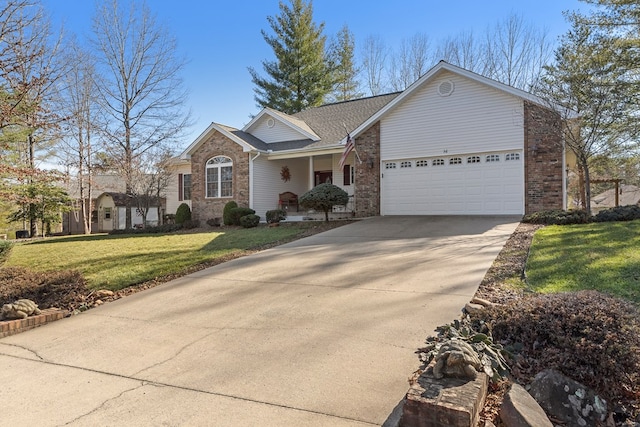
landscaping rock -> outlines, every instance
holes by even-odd
[[[487,307],[496,305],[496,304],[488,300],[476,297],[473,297],[471,301],[472,304],[476,304],[480,305],[484,307]]]
[[[466,303],[464,308],[466,312],[470,314],[477,313],[483,310],[484,310],[485,306],[478,304],[470,303]]]
[[[98,298],[102,298],[109,297],[114,295],[114,292],[110,290],[106,290],[102,289],[95,292],[96,297]]]
[[[582,384],[567,377],[555,370],[549,369],[541,372],[536,375],[531,385],[530,393],[545,411],[552,417],[565,422],[568,427],[576,427],[597,426],[605,420],[607,413],[607,403],[592,390]]]
[[[543,410],[533,397],[520,385],[514,383],[505,397],[500,409],[500,418],[506,427],[554,427]]]

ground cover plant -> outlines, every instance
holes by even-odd
[[[548,226],[538,231],[533,240],[527,264],[527,282],[531,290],[542,293],[588,290],[598,290],[640,304],[640,228],[640,220],[632,221],[597,223],[563,226]]]
[[[71,236],[30,242],[14,245],[5,267],[24,267],[37,272],[77,270],[86,280],[89,289],[103,289],[116,290],[162,277],[176,275],[197,265],[244,254],[253,249],[276,245],[325,228],[324,224],[318,229],[319,223],[284,224],[280,227],[261,227],[246,229],[229,228],[222,230],[185,233],[156,234]]]
[[[528,384],[536,373],[547,368],[555,368],[593,388],[609,401],[609,407],[615,426],[630,420],[640,421],[640,316],[637,303],[594,290],[577,290],[573,292],[557,292],[553,289],[545,289],[546,294],[532,292],[530,278],[549,268],[559,273],[559,268],[578,270],[583,267],[571,267],[573,260],[564,258],[568,252],[591,252],[591,256],[573,254],[586,259],[596,259],[601,250],[600,245],[613,247],[623,252],[625,246],[637,245],[638,224],[627,223],[590,224],[555,227],[521,223],[506,244],[487,273],[475,296],[502,304],[471,316],[475,321],[490,326],[494,340],[504,345],[515,356],[509,360],[512,380],[524,385]],[[492,383],[481,418],[500,425],[498,411],[509,382]],[[528,249],[534,252],[538,244],[549,245],[546,263],[534,265],[527,261]],[[602,270],[605,275],[591,278],[591,289],[606,288],[606,268]],[[640,266],[634,258],[627,258],[626,269],[640,272]],[[589,239],[589,248],[575,241],[575,233],[584,234],[583,239]],[[552,242],[537,238],[550,231],[554,238]],[[591,273],[596,275],[599,269],[594,269]],[[628,283],[633,287],[637,288],[638,284]],[[552,255],[553,247],[558,251]]]

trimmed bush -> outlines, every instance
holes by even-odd
[[[242,216],[239,221],[241,226],[244,228],[252,228],[257,227],[260,221],[260,217],[258,215],[252,214],[247,214],[249,215]]]
[[[329,222],[328,213],[335,205],[345,205],[349,202],[349,197],[347,193],[339,187],[328,183],[324,183],[315,187],[311,190],[304,194],[299,199],[299,203],[303,208],[323,211],[325,214],[325,221]]]
[[[233,219],[231,215],[231,210],[238,207],[237,203],[234,201],[230,201],[225,204],[223,211],[223,224],[226,225],[233,225]]]
[[[182,224],[186,221],[190,221],[191,219],[191,210],[188,204],[184,203],[181,203],[177,209],[175,216],[175,223],[178,224]]]
[[[632,221],[630,220],[640,219],[640,206],[636,205],[628,205],[626,206],[621,206],[608,209],[599,212],[594,216],[593,220],[596,222],[627,221]]]
[[[255,214],[255,210],[249,208],[243,207],[235,207],[237,208],[232,208],[230,211],[231,224],[228,225],[234,225],[239,226],[241,225],[240,220],[243,216],[254,214]]]
[[[12,242],[5,240],[0,240],[0,264],[4,263],[8,258],[10,254],[13,244]]]
[[[287,212],[285,210],[281,209],[278,209],[274,210],[270,210],[266,212],[266,219],[267,223],[278,223],[281,221],[285,220],[287,216]]]
[[[182,229],[184,224],[164,224],[159,226],[132,229],[116,230],[112,230],[108,233],[111,235],[136,234],[161,234],[174,232]]]
[[[571,210],[567,211],[561,210],[550,210],[548,211],[543,211],[525,215],[521,222],[528,223],[550,225],[557,225],[580,224],[588,223],[590,219],[586,211],[584,210]]]

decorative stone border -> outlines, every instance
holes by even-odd
[[[413,380],[404,403],[402,416],[399,425],[403,427],[475,427],[478,423],[480,412],[484,405],[488,387],[489,379],[487,375],[479,372],[476,380],[466,380],[451,378],[435,379],[430,368],[417,378]]]
[[[20,319],[0,321],[0,338],[20,333],[46,324],[64,318],[66,314],[66,311],[55,308],[41,310],[41,314],[27,317],[26,319]]]

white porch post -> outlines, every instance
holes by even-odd
[[[313,156],[309,156],[309,173],[308,190],[311,190],[314,186],[315,179],[314,172],[314,163]]]

